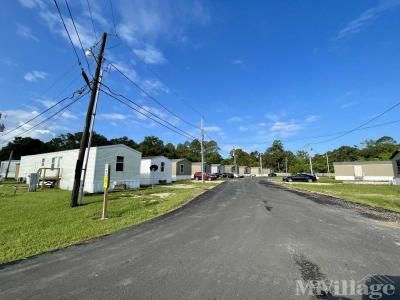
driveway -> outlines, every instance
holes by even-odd
[[[367,289],[380,288],[382,299],[400,299],[400,229],[396,224],[371,219],[351,209],[317,202],[269,183],[264,179],[242,179],[230,181],[204,194],[184,208],[157,220],[79,245],[0,267],[0,299],[308,299],[322,292],[305,285],[311,280],[315,283],[345,281],[339,285],[341,291],[344,284],[350,284],[345,297],[340,298],[333,284],[329,290],[335,295],[326,299],[369,299],[368,295],[352,294],[351,284],[364,285]],[[390,286],[396,286],[396,296],[386,296],[393,293]]]

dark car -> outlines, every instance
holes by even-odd
[[[215,180],[218,178],[214,175],[209,173],[204,173],[203,178],[204,176],[204,180],[209,181]],[[194,180],[202,180],[202,172],[196,172],[193,177]]]
[[[216,176],[216,178],[217,178],[221,177],[221,173],[212,173],[210,174]]]
[[[230,173],[221,173],[220,177],[225,178],[234,178],[234,174]]]
[[[316,176],[311,174],[303,173],[299,173],[291,176],[282,177],[284,178],[282,180],[286,182],[316,182],[317,180]]]
[[[277,174],[275,173],[270,173],[269,172],[268,177],[277,177]]]

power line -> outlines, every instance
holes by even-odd
[[[62,112],[75,103],[86,95],[87,95],[89,91],[85,91],[87,92],[81,94],[78,97],[68,104],[64,106],[48,117],[21,133],[8,140],[9,141],[17,136],[20,136],[25,134],[31,131],[35,128],[50,120],[51,119]],[[24,125],[26,125],[25,123]],[[2,135],[1,137],[3,137]]]
[[[75,22],[69,6],[67,0],[65,0],[66,5],[72,22],[81,47],[82,52],[88,67],[89,73],[91,73],[90,68],[90,66],[88,60],[86,56],[85,51],[82,44],[79,33],[75,24]]]
[[[66,32],[71,45],[76,56],[79,65],[82,69],[82,64],[80,60],[79,56],[74,45],[70,35],[63,18],[61,13],[60,9],[56,0],[53,0],[55,4],[61,20],[63,25]]]
[[[120,97],[131,103],[136,107],[138,108],[134,108],[134,110],[145,116],[149,118],[150,117],[146,114],[142,112],[144,111],[152,116],[165,123],[174,128],[174,130],[174,131],[178,133],[176,130],[180,132],[179,134],[183,135],[192,139],[196,139],[196,137],[195,137],[189,133],[181,129],[173,124],[162,118],[148,109],[138,104],[134,101],[123,95],[113,92],[107,85],[103,84],[102,85],[106,88],[107,88],[110,93],[108,93],[102,89],[102,91],[106,93],[113,98]],[[158,121],[151,118],[149,119],[151,119],[161,125],[170,129],[172,129],[163,124],[159,123]],[[121,102],[123,102],[126,106],[126,103],[125,103],[119,99],[115,99]],[[112,95],[109,94],[111,93]]]
[[[183,122],[195,128],[197,128],[197,126],[183,119],[179,116],[173,112],[165,106],[153,96],[150,94],[145,90],[136,82],[134,81],[128,76],[118,68],[116,67],[114,63],[110,62],[109,64],[124,77],[130,82],[145,95],[150,99],[157,103],[159,105],[165,110]]]
[[[115,23],[114,12],[112,2],[113,1],[109,0],[109,2],[111,10],[113,24],[114,28],[114,32],[117,37],[118,37],[118,36]]]
[[[98,40],[97,33],[97,31],[96,31],[93,19],[91,7],[89,1],[90,0],[86,0],[86,1],[88,8],[91,21],[93,32],[96,40]]]
[[[85,91],[86,87],[87,86],[83,86],[72,94],[72,96],[65,97],[54,104],[40,113],[36,115],[32,118],[26,121],[20,125],[11,130],[6,132],[2,135],[0,137],[2,137],[6,136],[24,126],[36,119],[40,116],[44,114],[52,109],[61,103],[69,99],[73,99],[74,98],[76,93],[80,93],[81,94]]]

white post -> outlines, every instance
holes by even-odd
[[[286,175],[288,172],[288,165],[287,167],[288,160],[286,156],[285,161],[285,169]]]
[[[108,192],[110,180],[110,166],[109,164],[105,164],[104,176],[103,181],[104,194],[103,203],[102,220],[104,220],[108,218]]]
[[[204,144],[203,146],[204,140],[204,134],[203,121],[203,117],[201,117],[201,165],[202,179],[202,183],[204,183]]]
[[[238,173],[236,161],[236,148],[233,148],[234,165],[234,171],[237,175]]]
[[[259,153],[260,167],[260,175],[264,174],[263,173],[262,161],[262,157],[261,153]]]
[[[312,175],[313,173],[313,169],[312,162],[311,153],[312,149],[310,144],[309,146],[309,157],[310,171]]]
[[[100,69],[99,83],[97,91],[96,90],[96,95],[94,105],[91,122],[90,127],[90,133],[88,143],[88,147],[86,152],[86,156],[85,165],[83,170],[83,174],[80,185],[79,196],[79,202],[81,205],[83,204],[84,190],[85,181],[86,177],[87,169],[89,158],[89,156],[91,145],[93,135],[94,125],[96,114],[99,95],[99,94],[101,83],[103,76],[103,71],[104,70]]]
[[[326,152],[326,159],[327,165],[328,175],[330,173],[330,169],[329,162],[328,154]]]

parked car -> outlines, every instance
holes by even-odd
[[[211,173],[211,175],[213,175],[217,177],[217,178],[221,177],[221,173]]]
[[[221,176],[219,177],[226,178],[234,178],[234,175],[231,173],[221,173]]]
[[[282,180],[286,182],[316,182],[317,180],[316,176],[311,174],[303,173],[299,173],[291,176],[282,177],[284,178]]]
[[[269,177],[277,177],[277,174],[272,172],[273,173],[269,173],[268,176]]]
[[[209,173],[204,173],[203,178],[204,176],[204,180],[209,181],[215,180],[218,178],[214,175]],[[202,180],[202,172],[198,172],[194,173],[193,179],[196,180]]]
[[[244,178],[244,175],[239,175],[241,174],[234,173],[233,176],[234,174],[234,178]]]

